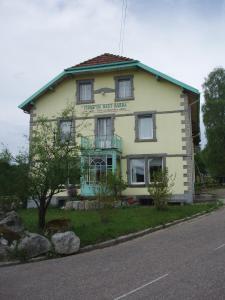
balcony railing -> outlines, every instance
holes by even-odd
[[[81,148],[85,150],[92,149],[115,149],[121,152],[122,152],[122,141],[121,137],[115,134],[116,135],[110,136],[93,136],[81,137]]]

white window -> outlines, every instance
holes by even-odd
[[[153,139],[153,122],[152,115],[147,115],[145,116],[139,116],[138,119],[138,139],[140,140],[144,140]]]
[[[163,165],[162,158],[160,157],[158,158],[149,158],[148,161],[148,169],[149,183],[153,182],[154,180],[154,174],[157,172],[162,171]]]
[[[118,79],[118,85],[117,89],[118,87],[117,95],[119,99],[127,99],[132,98],[133,94],[132,96],[132,87],[131,78],[126,78],[128,79]]]
[[[91,101],[92,99],[92,84],[90,83],[81,83],[80,86],[80,101],[84,102],[87,101]]]
[[[93,80],[83,80],[81,81],[77,81],[77,97],[78,103],[89,102],[93,101]]]
[[[60,138],[61,142],[67,142],[71,140],[72,136],[72,120],[61,120],[60,123]]]
[[[145,184],[145,160],[143,159],[131,159],[130,162],[130,169],[131,175],[130,173],[131,180],[131,184]]]

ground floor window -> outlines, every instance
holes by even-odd
[[[129,159],[128,164],[129,171],[128,174],[128,182],[132,185],[144,185],[151,184],[152,181],[153,183],[154,177],[154,173],[162,170],[164,166],[163,165],[163,158],[161,157],[157,157],[145,156],[145,157]]]
[[[159,159],[159,157],[157,158],[152,158],[148,159],[148,171],[149,183],[153,182],[154,178],[154,173],[161,171],[162,171],[163,163],[163,161],[161,157]]]
[[[85,182],[88,184],[95,184],[99,182],[100,180],[106,176],[107,176],[107,173],[112,172],[112,155],[103,155],[101,156],[92,156],[86,157],[84,161],[85,163],[84,169],[85,175]]]
[[[145,160],[143,159],[132,159],[130,160],[131,178],[131,183],[134,184],[145,184]]]

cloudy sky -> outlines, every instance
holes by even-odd
[[[1,38],[0,49],[0,105],[0,143],[5,143],[15,154],[21,147],[26,146],[26,139],[24,135],[28,134],[29,117],[16,107],[33,93],[65,68],[97,55],[107,52],[119,54],[119,43],[122,0],[0,0],[0,34]],[[137,59],[150,66],[176,78],[201,90],[201,86],[208,73],[216,66],[225,66],[225,0],[128,0],[127,13],[124,41],[124,51],[122,55]]]

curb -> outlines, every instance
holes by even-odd
[[[148,228],[141,231],[136,232],[121,236],[120,237],[96,244],[90,245],[80,248],[79,252],[75,253],[77,254],[71,254],[74,255],[81,254],[87,252],[93,251],[94,250],[101,249],[120,244],[121,243],[149,234],[172,226],[177,224],[186,222],[201,216],[210,214],[213,212],[222,208],[224,208],[224,206],[220,206],[222,207],[212,208],[206,211],[203,211],[187,217],[169,222],[165,224],[154,227]],[[0,268],[5,267],[24,264],[23,262],[21,262],[17,260],[18,261],[12,261],[0,262]],[[26,262],[24,263],[27,263],[32,263],[50,259],[45,257],[47,256],[42,256],[34,258],[33,258]],[[51,259],[55,259],[57,257],[55,257]]]

